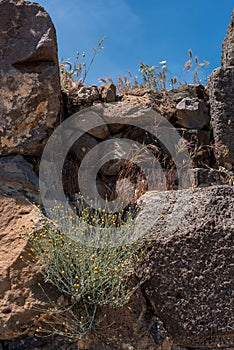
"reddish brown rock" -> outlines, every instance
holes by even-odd
[[[49,16],[43,8],[37,4],[24,1],[0,0],[0,64],[1,68],[0,73],[0,155],[19,154],[40,154],[50,134],[59,121],[61,106],[61,97],[57,53],[57,46],[55,30],[51,20]]]
[[[116,99],[116,86],[112,83],[108,84],[104,84],[100,86],[99,91],[101,97],[104,102],[114,102]]]
[[[24,198],[9,198],[4,196],[0,196],[0,243],[1,247],[0,254],[0,279],[1,283],[0,294],[0,339],[11,339],[22,334],[24,330],[32,325],[33,319],[38,312],[35,308],[43,308],[45,305],[46,297],[37,285],[40,277],[40,267],[35,265],[31,265],[25,262],[30,258],[29,255],[28,239],[22,235],[33,231],[35,226],[39,223],[41,217],[38,210]]]

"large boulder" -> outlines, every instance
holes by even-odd
[[[0,91],[0,155],[19,154],[40,154],[50,134],[58,122],[61,108],[60,86],[57,53],[57,46],[55,30],[51,20],[49,16],[43,8],[37,4],[24,1],[0,0]]]
[[[233,10],[230,26],[229,24],[227,35],[223,43],[222,60],[222,67],[215,70],[210,77],[209,82],[209,93],[210,99],[211,117],[216,145],[216,157],[219,164],[224,165],[230,168],[234,166],[234,144],[233,140],[234,128],[234,115],[233,111],[234,91],[234,12]]]
[[[144,260],[143,269],[139,270],[139,274],[150,273],[151,277],[143,286],[146,298],[157,316],[162,320],[174,343],[178,345],[191,348],[206,347],[216,348],[221,347],[234,347],[234,305],[233,290],[234,284],[233,280],[234,232],[234,187],[228,186],[215,186],[201,189],[190,189],[157,193],[158,192],[148,192],[138,200],[142,208],[138,220],[148,223],[152,221],[152,225],[145,237],[153,242],[149,246],[147,256]]]

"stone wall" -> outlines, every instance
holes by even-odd
[[[209,91],[201,85],[183,85],[166,93],[139,88],[118,96],[114,84],[105,84],[99,88],[95,86],[74,88],[61,93],[55,29],[49,16],[40,5],[24,1],[0,0],[0,219],[0,350],[49,350],[55,348],[64,350],[167,350],[206,349],[230,349],[234,348],[233,271],[232,265],[234,228],[233,177],[234,153],[233,132],[234,71],[233,40],[233,15],[223,47],[222,67],[213,72],[210,78]],[[113,141],[115,155],[119,157],[124,153],[114,138],[131,139],[154,148],[154,157],[163,162],[163,169],[168,176],[166,186],[149,192],[139,169],[131,167],[130,179],[136,184],[134,202],[138,201],[141,210],[138,220],[143,216],[149,221],[157,221],[147,232],[146,238],[150,243],[146,252],[146,259],[135,273],[134,279],[148,273],[149,278],[133,296],[128,304],[120,309],[99,308],[100,315],[103,320],[102,328],[79,341],[70,342],[62,337],[39,338],[35,336],[38,317],[48,305],[48,298],[57,305],[67,302],[66,297],[49,284],[45,284],[43,293],[37,282],[43,283],[40,265],[27,263],[31,253],[26,232],[37,232],[45,218],[35,205],[39,203],[38,170],[41,155],[50,135],[61,121],[91,106],[96,109],[104,125],[88,130],[79,141],[74,143],[64,163],[63,174],[64,191],[71,202],[75,200],[79,190],[77,172],[83,159],[91,149],[105,141]],[[135,121],[141,122],[141,116],[146,112],[162,116],[182,137],[190,153],[192,164],[190,171],[190,188],[175,191],[178,187],[167,152],[149,132],[131,125]],[[103,166],[97,177],[97,186],[100,194],[112,196],[119,179],[118,175],[123,166],[122,162],[109,162]],[[74,128],[80,129],[78,116]]]

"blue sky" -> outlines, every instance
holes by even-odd
[[[59,50],[59,59],[69,59],[73,62],[77,51],[81,52],[85,51],[88,58],[92,53],[92,47],[96,46],[98,40],[105,35],[104,49],[96,58],[87,79],[86,84],[98,84],[98,77],[106,78],[111,76],[115,81],[118,75],[123,76],[128,70],[134,75],[141,75],[138,71],[140,61],[152,65],[156,65],[163,60],[167,60],[168,69],[173,73],[179,75],[185,62],[188,58],[188,49],[192,49],[194,54],[198,56],[201,61],[206,60],[210,62],[209,72],[220,65],[221,47],[230,19],[233,6],[233,0],[166,0],[162,1],[154,0],[140,1],[136,0],[39,0],[37,1],[48,11],[56,27]]]

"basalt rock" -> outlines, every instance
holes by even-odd
[[[58,66],[56,36],[54,27],[49,16],[43,8],[37,4],[23,1],[4,0],[0,0],[0,78],[0,155],[20,154],[27,155],[31,155],[40,154],[50,134],[59,121],[61,106],[61,97]]]
[[[224,68],[233,67],[234,65],[234,11],[233,9],[231,20],[228,28],[226,37],[223,42],[222,49],[222,54],[221,61],[222,65]]]
[[[234,166],[234,144],[233,140],[234,130],[234,115],[233,111],[234,91],[234,15],[234,11],[232,14],[231,22],[228,28],[227,35],[223,43],[222,62],[222,67],[213,71],[209,81],[209,93],[210,99],[211,117],[215,141],[219,148],[217,148],[216,157],[219,164],[229,168]]]
[[[140,272],[141,276],[144,271],[150,271],[151,277],[142,287],[155,313],[163,322],[170,336],[177,345],[191,348],[206,347],[216,348],[218,343],[220,347],[234,347],[234,337],[233,333],[234,323],[233,275],[234,235],[234,187],[228,186],[214,186],[205,188],[163,192],[159,193],[149,192],[139,199],[139,203],[143,210],[140,212],[138,220],[148,223],[151,221],[152,225],[145,237],[152,241]]]
[[[40,280],[40,266],[37,264],[30,264],[26,262],[31,260],[27,234],[32,233],[40,222],[42,216],[37,208],[24,198],[11,198],[4,196],[0,196],[0,243],[1,247],[0,256],[0,279],[1,283],[0,294],[0,339],[11,339],[22,334],[24,330],[31,326],[35,320],[35,316],[46,304],[47,299],[45,295],[37,284]]]
[[[177,111],[178,123],[183,127],[190,129],[201,129],[209,123],[210,119],[208,107],[206,103],[196,98],[188,98],[188,97],[183,99],[178,103],[176,107]]]

